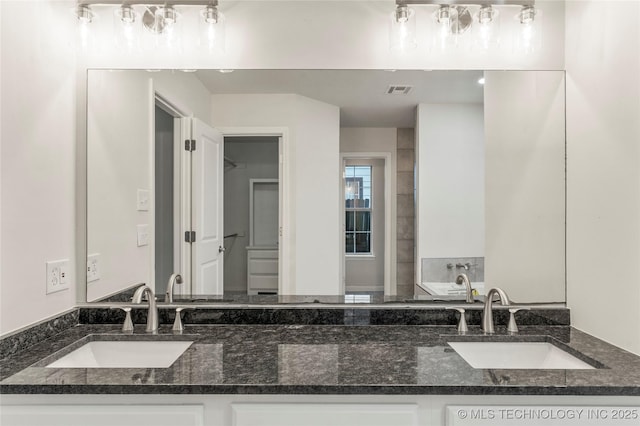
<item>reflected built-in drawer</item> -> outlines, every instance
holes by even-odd
[[[274,293],[278,291],[278,252],[277,248],[255,248],[247,247],[247,265],[248,295],[256,294],[265,292]]]

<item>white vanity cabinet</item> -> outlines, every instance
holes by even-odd
[[[277,247],[247,247],[247,290],[249,295],[263,294],[268,293],[277,293],[278,289],[278,251]]]
[[[616,422],[603,416],[627,410],[632,413],[640,407],[640,396],[491,395],[224,395],[220,394],[200,395],[156,395],[152,394],[118,395],[71,394],[67,395],[37,395],[3,395],[0,410],[0,425],[5,426],[113,426],[159,426],[163,425],[206,426],[324,426],[329,425],[352,426],[460,426],[484,424],[499,425],[538,425],[541,421],[528,419],[509,419],[505,409],[544,409],[560,413],[573,412],[583,413],[582,421],[592,412],[603,418],[590,421],[591,425],[637,424],[637,420]],[[578,418],[565,418],[544,424],[565,425],[582,425]],[[496,418],[481,417],[478,413],[492,413]]]

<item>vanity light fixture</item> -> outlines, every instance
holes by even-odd
[[[182,16],[175,8],[184,8],[197,7],[201,8],[200,14],[196,14],[201,26],[201,42],[211,49],[215,47],[224,51],[224,15],[218,11],[218,0],[132,0],[79,0],[74,10],[79,24],[82,28],[81,32],[87,33],[89,26],[97,15],[92,7],[114,7],[115,36],[116,40],[132,45],[137,43],[137,28],[141,27],[153,34],[169,37],[173,37],[172,32],[179,20],[191,18],[191,14]],[[194,23],[188,27],[196,27]],[[117,43],[119,48],[121,43]]]
[[[413,19],[413,10],[408,6],[426,6],[432,8],[431,21],[425,24],[431,29],[430,36],[435,47],[444,50],[457,46],[459,38],[468,33],[474,34],[475,38],[474,46],[485,49],[498,44],[500,39],[500,11],[494,6],[500,6],[505,11],[507,7],[520,7],[519,11],[513,13],[522,25],[520,37],[522,46],[533,46],[534,32],[533,23],[539,15],[539,11],[535,7],[535,0],[396,0],[396,9],[393,13],[393,17],[390,35],[390,49],[395,50],[406,50],[406,45],[401,43],[402,25],[412,21],[415,29],[415,19]]]

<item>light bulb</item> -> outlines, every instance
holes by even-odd
[[[414,11],[405,5],[399,5],[391,15],[389,31],[389,42],[390,50],[400,53],[413,49],[417,46],[416,42],[415,31],[416,25],[414,17]]]
[[[449,48],[454,46],[456,41],[454,33],[452,28],[452,24],[457,17],[457,10],[453,7],[442,5],[433,13],[433,19],[435,23],[435,33],[433,39],[434,46],[435,48],[444,52]]]
[[[520,11],[516,16],[516,19],[519,23],[520,30],[516,34],[516,49],[521,53],[528,54],[538,50],[541,46],[541,30],[540,32],[542,13],[532,6],[523,6]]]
[[[199,24],[200,28],[199,30],[200,34],[199,38],[201,47],[202,45],[210,52],[218,51],[220,52],[224,52],[225,46],[225,22],[224,15],[220,12],[215,4],[210,4],[200,11],[201,20]]]
[[[138,45],[138,36],[137,29],[135,24],[137,20],[138,16],[137,12],[129,5],[124,5],[114,11],[114,21],[113,21],[116,44],[119,48],[127,51],[130,53],[137,49]]]
[[[488,50],[493,45],[499,44],[500,25],[499,18],[499,11],[490,6],[482,6],[476,16],[476,25],[474,25],[476,36],[476,45],[483,50]]]
[[[88,52],[94,43],[94,35],[91,30],[91,24],[96,16],[88,5],[79,5],[72,10],[77,19],[77,39],[80,50],[84,52]]]

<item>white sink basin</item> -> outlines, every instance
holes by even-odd
[[[92,341],[71,352],[58,360],[46,366],[46,368],[166,368],[172,365],[177,359],[192,343],[187,341]]]
[[[449,342],[450,346],[468,363],[474,368],[483,369],[594,369],[594,367],[549,343],[543,342]]]

